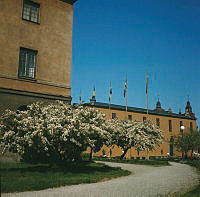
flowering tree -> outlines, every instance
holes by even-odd
[[[106,116],[99,111],[94,108],[81,106],[79,105],[80,106],[76,106],[76,108],[75,112],[80,122],[81,132],[82,130],[85,134],[87,138],[87,140],[86,142],[88,147],[90,147],[90,161],[92,158],[92,152],[98,152],[106,142],[107,137],[107,133],[105,128],[106,126],[106,122],[104,118]]]
[[[111,136],[110,140],[108,143],[111,145],[116,145],[122,148],[123,152],[121,156],[121,159],[123,159],[127,152],[130,148],[135,146],[136,142],[137,138],[138,140],[139,135],[136,135],[135,131],[134,133],[135,123],[135,122],[127,120],[112,119],[114,120],[108,120],[108,125],[107,129]]]
[[[54,103],[46,103],[40,102],[31,104],[26,111],[19,111],[15,112],[7,110],[1,118],[0,122],[1,136],[2,136],[1,145],[4,149],[8,149],[10,152],[17,153],[25,160],[31,162],[59,163],[68,160],[78,160],[81,154],[87,147],[87,138],[84,132],[81,131],[79,118],[72,107],[62,102],[59,101]]]
[[[155,126],[148,120],[144,123],[135,121],[123,120],[113,119],[115,120],[110,120],[110,125],[112,125],[108,128],[108,132],[111,134],[111,138],[110,145],[116,145],[122,148],[123,152],[121,156],[121,159],[123,159],[127,152],[131,147],[135,147],[138,151],[145,150],[152,150],[158,145],[162,142],[162,131],[158,128]]]
[[[162,143],[163,139],[162,131],[161,131],[159,127],[152,123],[150,119],[146,119],[143,123],[141,122],[137,122],[136,125],[135,131],[137,134],[139,138],[138,139],[136,142],[135,147],[137,150],[138,151],[147,150],[147,152],[154,150],[154,149]]]

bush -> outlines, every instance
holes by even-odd
[[[105,123],[104,114],[93,108],[84,107],[79,105],[70,106],[63,102],[58,101],[53,103],[41,102],[34,103],[27,107],[25,111],[13,111],[7,110],[1,118],[0,121],[0,127],[2,139],[1,140],[1,145],[4,150],[9,150],[10,152],[17,153],[22,157],[22,161],[34,163],[48,163],[53,165],[56,164],[62,165],[63,162],[70,161],[76,162],[81,160],[81,153],[89,147],[95,152],[99,151],[105,142],[107,138],[105,127],[106,127]]]
[[[48,103],[40,102],[31,104],[33,105],[28,106],[26,111],[16,111],[16,112],[7,110],[1,118],[0,121],[0,126],[2,139],[1,140],[1,145],[5,151],[7,148],[10,152],[17,153],[21,156],[23,161],[36,163],[40,163],[59,164],[65,161],[76,161],[80,159],[80,155],[87,147],[87,137],[85,133],[81,132],[79,119],[74,115],[74,109],[70,106],[62,102],[58,102],[52,103]]]

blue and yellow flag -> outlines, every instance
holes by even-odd
[[[109,93],[109,102],[111,102],[112,96],[112,86],[110,82]]]
[[[147,83],[149,83],[148,74],[147,72],[146,77],[146,94],[148,97],[148,88],[149,84]]]
[[[92,92],[92,98],[95,98],[96,96],[96,94],[95,85],[94,88]]]
[[[124,84],[124,97],[126,97],[128,89],[128,87],[127,78]]]
[[[82,94],[80,90],[80,92],[79,101],[81,105],[83,103],[82,98]]]

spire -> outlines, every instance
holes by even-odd
[[[185,115],[188,116],[195,117],[195,115],[192,111],[192,108],[189,100],[189,96],[188,95],[188,100],[186,104],[185,111]]]
[[[155,110],[159,112],[164,111],[164,109],[162,109],[161,104],[158,96],[158,100],[156,104],[156,109]]]
[[[158,109],[156,110],[161,109],[161,104],[159,100],[159,97],[158,100],[156,104],[156,109]]]
[[[170,113],[172,113],[172,109],[170,107],[167,112]]]

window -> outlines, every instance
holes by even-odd
[[[146,121],[147,118],[145,117],[143,117],[143,122]]]
[[[169,131],[172,132],[172,121],[170,120],[168,121],[169,127]]]
[[[132,122],[132,115],[128,115],[128,120],[131,120]]]
[[[159,128],[160,126],[160,119],[158,118],[156,118],[156,124]]]
[[[39,12],[40,4],[34,2],[29,0],[24,0],[23,9],[22,18],[29,21],[36,23],[39,23]]]
[[[190,124],[190,131],[193,131],[193,125],[191,121]]]
[[[19,66],[19,74],[18,72],[19,77],[24,77],[34,79],[35,77],[36,60],[37,51],[29,49],[24,48],[20,48]]]
[[[112,119],[115,119],[117,117],[116,114],[117,113],[112,113]]]
[[[183,126],[183,122],[181,120],[180,122],[180,132],[182,132],[183,131],[181,127]]]

